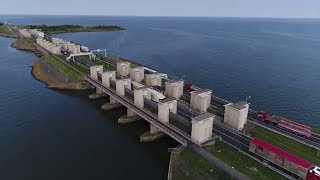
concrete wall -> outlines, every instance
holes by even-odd
[[[110,81],[111,79],[114,80],[116,79],[116,71],[107,71],[103,73],[102,76],[102,82],[103,86],[110,87]]]
[[[224,122],[226,124],[227,124],[232,127],[238,130],[242,130],[243,129],[246,122],[247,122],[247,118],[248,114],[249,106],[247,103],[246,108],[240,109],[236,109],[230,106],[232,105],[231,103],[226,105],[225,104]]]
[[[132,86],[132,90],[141,89],[139,88],[146,87],[144,85],[138,82],[133,81],[131,82]]]
[[[179,99],[183,94],[183,90],[184,82],[182,81],[172,81],[170,82],[165,82],[165,95],[171,97]]]
[[[196,110],[200,112],[207,112],[207,110],[210,106],[211,102],[211,90],[199,90],[191,92],[190,106],[191,108]]]
[[[130,89],[131,89],[131,79],[119,79],[121,80],[116,80],[116,90],[117,94],[124,96],[125,96],[125,88]]]
[[[132,63],[128,62],[117,62],[117,73],[121,75],[122,76],[128,76],[130,73],[130,64]]]
[[[103,73],[103,66],[101,65],[97,65],[93,66],[90,66],[90,74],[91,78],[96,79],[94,80],[98,80],[98,73],[104,74]]]
[[[139,107],[143,108],[144,106],[144,101],[145,97],[147,99],[151,99],[151,96],[148,90],[148,88],[143,88],[145,89],[140,89],[134,90],[134,101],[135,105],[137,105]]]
[[[61,51],[61,47],[54,44],[50,42],[45,40],[46,39],[41,38],[37,38],[37,44],[51,53],[56,54],[62,54]]]
[[[144,80],[144,68],[142,67],[137,67],[135,68],[131,68],[130,71],[130,77],[135,81],[140,82]]]
[[[191,134],[191,138],[195,143],[200,144],[206,142],[212,138],[213,119],[214,118],[213,115],[210,115],[201,120],[192,120],[192,127]]]
[[[146,81],[146,85],[149,86],[162,86],[162,78],[160,73],[155,73],[157,74],[147,74],[145,75]]]
[[[169,123],[169,117],[170,113],[172,113],[176,114],[177,112],[177,100],[173,100],[171,101],[164,102],[162,103],[163,102],[158,103],[158,117],[160,121],[165,123]]]

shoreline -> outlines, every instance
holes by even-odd
[[[35,59],[31,65],[31,73],[34,78],[39,81],[45,84],[49,89],[64,90],[74,90],[78,91],[83,90],[91,90],[92,88],[90,84],[85,81],[81,80],[75,81],[77,80],[73,80],[69,77],[63,72],[62,72],[45,58],[49,55],[47,54],[43,54],[37,50],[36,46],[35,45],[28,42],[23,38],[19,37],[17,37],[15,41],[11,43],[11,47],[22,51],[31,52],[40,57],[41,58]]]

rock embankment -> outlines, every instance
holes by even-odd
[[[4,37],[13,38],[17,38],[17,35],[13,34],[1,33],[0,32],[0,36]]]
[[[61,72],[48,62],[46,61],[44,57],[43,57],[35,61],[32,65],[32,73],[35,78],[47,84],[48,88],[54,89],[69,90],[87,90],[91,89],[91,85],[85,81],[75,81],[71,80],[68,76]]]
[[[11,44],[11,48],[12,47],[19,50],[28,51],[35,52],[37,49],[35,45],[27,40],[28,39],[22,38],[17,38],[16,41],[15,41]]]

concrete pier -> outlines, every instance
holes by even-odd
[[[207,110],[210,106],[211,102],[211,97],[212,91],[208,89],[199,89],[201,90],[192,91],[191,93],[190,106],[191,108],[203,113],[203,112],[207,112]]]
[[[183,90],[184,82],[182,81],[168,81],[170,82],[165,82],[165,95],[169,97],[172,97],[178,99],[183,95]]]
[[[146,85],[149,86],[160,86],[161,88],[162,84],[162,80],[161,73],[155,73],[151,74],[147,74],[145,75]]]
[[[122,116],[118,119],[118,123],[121,124],[125,124],[134,122],[138,120],[141,120],[142,118],[135,114],[131,109],[127,108],[127,115]]]
[[[103,72],[103,66],[101,65],[94,65],[96,66],[91,66],[90,69],[90,74],[91,78],[95,79],[94,80],[98,81],[99,74],[102,74]],[[92,94],[89,95],[89,99],[93,99],[91,100],[103,98],[107,96],[102,90],[97,87],[96,88],[96,93]]]
[[[133,81],[142,82],[144,79],[144,67],[138,67],[134,68],[131,68],[130,71],[130,78],[134,79],[133,80]]]
[[[131,63],[129,62],[117,62],[117,73],[121,75],[122,76],[128,76],[130,73],[130,67]]]
[[[231,103],[224,105],[225,107],[224,119],[224,123],[238,130],[242,130],[247,121],[248,112],[249,108],[249,103],[243,101],[241,102],[235,103]]]
[[[101,106],[101,109],[104,110],[110,110],[118,108],[123,107],[123,105],[116,101],[114,98],[110,97],[110,99],[109,103],[106,103]]]
[[[140,136],[140,142],[152,142],[157,140],[166,136],[166,134],[162,132],[157,128],[154,125],[150,124],[150,131],[148,131],[144,133]]]
[[[201,146],[204,143],[208,141],[212,138],[212,134],[213,122],[214,115],[210,113],[205,113],[203,114],[202,114],[193,118],[192,119],[192,123],[191,138],[194,142]]]
[[[172,113],[176,114],[177,112],[177,100],[176,100],[173,98],[168,98],[164,100],[159,102],[158,105],[158,120],[164,123],[169,123],[169,117],[170,113]],[[146,132],[140,137],[140,141],[143,142],[147,142],[154,141],[161,138],[165,136],[165,134],[160,130],[151,124],[150,125],[150,130]]]

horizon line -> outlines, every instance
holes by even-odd
[[[255,19],[259,18],[264,19],[262,18],[269,19],[320,19],[320,17],[277,17],[259,16],[216,16],[190,16],[176,15],[172,16],[168,15],[103,15],[85,14],[42,14],[31,14],[27,13],[15,14],[4,14],[0,13],[0,16],[6,15],[13,16],[25,15],[30,16],[86,16],[105,17],[170,17],[185,18],[183,17],[192,18],[257,18]]]

